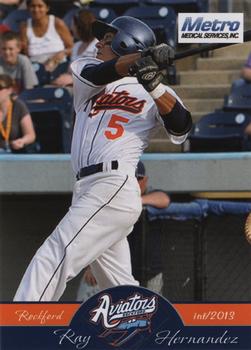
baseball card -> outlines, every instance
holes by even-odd
[[[213,350],[226,349],[247,350],[251,348],[251,92],[251,0],[211,0],[79,0],[74,2],[66,0],[0,1],[0,307],[0,348],[4,350],[111,349],[123,350],[184,349]]]

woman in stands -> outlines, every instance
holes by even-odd
[[[73,61],[80,57],[92,57],[96,56],[97,50],[96,45],[98,41],[94,36],[92,32],[92,24],[96,19],[93,13],[87,9],[81,9],[73,18],[73,26],[72,28],[74,36],[78,41],[74,45],[71,57],[71,61]]]
[[[27,146],[35,142],[35,133],[31,117],[28,110],[26,106],[22,101],[17,98],[13,99],[12,96],[14,86],[14,82],[11,77],[5,74],[0,74],[0,153],[7,152],[11,152],[26,153],[26,146]]]
[[[71,58],[71,62],[81,57],[95,57],[97,52],[96,43],[99,41],[93,36],[92,29],[92,24],[96,19],[92,12],[87,9],[81,9],[73,18],[73,24],[72,29],[74,37],[78,40],[74,45],[72,51]],[[73,82],[71,73],[69,72],[61,75],[55,80],[52,83],[59,86],[65,86],[72,85]]]
[[[49,4],[49,0],[26,0],[27,7],[32,17],[22,24],[20,29],[24,52],[30,57],[31,61],[41,63],[45,65],[46,70],[51,72],[54,71],[59,64],[65,62],[66,60],[71,54],[73,44],[73,40],[70,31],[61,19],[48,14],[50,8]]]

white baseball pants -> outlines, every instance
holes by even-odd
[[[55,229],[38,250],[29,265],[23,277],[13,301],[58,301],[66,287],[66,283],[74,277],[85,267],[90,264],[93,272],[101,289],[122,285],[138,285],[131,272],[131,263],[129,246],[126,237],[132,230],[134,224],[138,219],[142,209],[140,190],[135,176],[133,167],[119,163],[119,170],[109,170],[85,177],[75,183],[72,204],[67,213]]]

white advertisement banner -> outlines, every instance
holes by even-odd
[[[181,43],[243,43],[243,33],[244,29],[243,22],[243,13],[178,13],[178,42]]]

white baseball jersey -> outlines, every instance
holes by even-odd
[[[97,64],[102,61],[92,58],[82,58],[72,63],[72,69],[74,76],[74,103],[76,114],[76,119],[72,144],[72,158],[73,168],[76,174],[83,167],[103,162],[101,171],[83,177],[74,185],[72,204],[65,216],[35,254],[24,275],[14,298],[15,301],[57,301],[63,293],[67,282],[75,276],[85,267],[90,265],[100,288],[104,289],[119,285],[139,285],[132,274],[130,252],[127,238],[140,215],[142,208],[142,204],[139,185],[135,176],[135,167],[139,157],[148,143],[148,137],[150,132],[155,126],[159,116],[157,108],[153,100],[135,78],[127,77],[105,86],[97,86],[81,77],[80,73],[86,64]],[[118,168],[112,169],[111,160],[117,161]],[[167,88],[169,93],[176,95],[171,89]]]
[[[105,161],[118,160],[118,159],[136,166],[139,158],[143,151],[148,145],[149,132],[155,127],[157,121],[163,123],[159,115],[157,107],[152,98],[138,82],[136,78],[132,77],[126,77],[104,86],[96,86],[91,82],[84,79],[80,74],[83,68],[87,65],[99,64],[103,62],[95,58],[80,58],[71,64],[74,83],[74,106],[76,113],[76,118],[72,143],[72,160],[73,170],[77,173],[80,168]],[[172,138],[170,139],[175,142],[184,142],[184,136]],[[166,87],[167,91],[181,101],[172,89]]]

